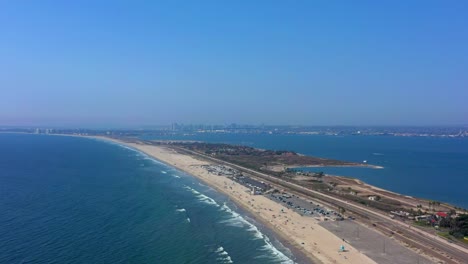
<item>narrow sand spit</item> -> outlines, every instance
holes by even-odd
[[[375,262],[365,255],[346,243],[341,239],[319,225],[317,220],[311,217],[304,217],[289,209],[265,197],[258,195],[251,195],[247,188],[233,181],[226,177],[209,174],[201,165],[211,164],[206,161],[199,160],[191,156],[178,153],[168,148],[157,146],[131,143],[118,142],[139,150],[157,159],[186,172],[200,179],[207,184],[219,191],[227,195],[233,202],[252,213],[256,218],[256,220],[264,224],[281,237],[299,250],[300,250],[314,262],[319,261],[323,263],[356,263],[363,264]],[[346,246],[346,252],[338,252],[341,245]]]

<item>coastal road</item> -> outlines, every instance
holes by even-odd
[[[446,240],[423,231],[416,228],[412,228],[408,224],[395,220],[384,214],[351,202],[344,201],[336,197],[306,188],[297,184],[286,181],[273,176],[218,159],[193,151],[182,148],[172,146],[170,147],[217,163],[225,164],[256,177],[274,184],[289,188],[302,195],[310,196],[322,200],[335,206],[341,206],[347,210],[358,214],[368,218],[373,225],[388,234],[394,231],[394,236],[407,243],[423,250],[426,254],[431,255],[447,263],[465,263],[468,259],[468,249],[455,244],[450,243]]]

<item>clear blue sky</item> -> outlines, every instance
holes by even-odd
[[[0,125],[34,125],[101,126],[114,125],[127,126],[167,124],[174,122],[220,124],[233,122],[255,124],[352,125],[453,125],[468,124],[468,1],[176,1],[30,1],[0,1]]]

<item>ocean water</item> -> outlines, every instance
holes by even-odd
[[[226,198],[190,176],[156,161],[136,151],[113,144],[82,138],[38,135],[0,134],[0,263],[244,263],[291,263],[290,254],[272,237],[266,236],[247,216],[239,214],[235,207]]]
[[[366,160],[370,164],[381,166],[385,169],[353,168],[316,168],[312,169],[335,175],[349,176],[360,179],[370,184],[392,191],[412,196],[450,203],[468,209],[468,138],[401,137],[381,136],[334,136],[312,135],[274,135],[264,134],[260,135],[234,134],[195,134],[186,136],[149,137],[146,139],[167,139],[196,140],[247,145],[260,148],[271,149],[285,149],[308,155],[358,162]]]

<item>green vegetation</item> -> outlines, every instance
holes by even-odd
[[[464,214],[454,219],[451,219],[450,224],[450,232],[448,232],[456,238],[461,239],[462,239],[467,236],[468,236],[468,215]]]
[[[246,146],[195,142],[167,142],[167,144],[183,148],[201,153],[207,155],[243,166],[257,170],[268,170],[274,172],[273,167],[304,166],[312,166],[316,165],[323,166],[350,165],[359,165],[355,163],[336,160],[305,156],[292,151],[282,150],[264,150]],[[306,176],[322,177],[325,175],[322,171],[317,173],[312,173]],[[296,172],[296,169],[287,169],[287,172]],[[281,176],[278,172],[278,176]]]
[[[426,221],[414,221],[413,224],[417,226],[421,226],[425,227],[429,226],[428,222]]]
[[[348,194],[343,194],[345,195],[341,195],[346,199],[349,200],[374,208],[387,212],[394,211],[398,211],[403,209],[398,201],[387,199],[383,199],[379,201],[373,201],[356,195]]]
[[[311,180],[320,181],[322,181],[323,176],[325,175],[324,172],[313,172],[305,171],[300,169],[294,168],[285,168],[284,173],[286,174],[290,174],[287,176],[295,176],[293,175],[300,176],[306,176],[311,178]]]
[[[441,219],[440,223],[439,221],[439,226],[448,229],[448,232],[438,233],[440,235],[449,238],[449,237],[453,237],[460,241],[465,242],[463,243],[468,243],[468,241],[463,238],[468,236],[468,214],[459,215],[458,217],[450,217],[455,214],[451,214],[453,215],[450,215],[446,218]]]
[[[438,235],[445,238],[450,240],[452,239],[449,233],[447,232],[437,232],[437,236]]]

